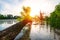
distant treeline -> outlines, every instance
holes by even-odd
[[[0,19],[16,19],[20,16],[14,16],[10,14],[6,15],[4,15],[0,14]]]

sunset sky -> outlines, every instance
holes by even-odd
[[[21,10],[22,12],[22,7],[25,6],[30,6],[31,8],[31,14],[34,15],[39,15],[40,10],[46,14],[44,15],[49,15],[49,13],[53,11],[55,7],[60,1],[60,0],[0,0],[0,13],[5,15],[9,14],[16,15],[20,15]]]

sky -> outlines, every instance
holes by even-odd
[[[55,8],[56,5],[60,3],[60,0],[0,0],[0,14],[4,14],[5,15],[9,14],[16,15],[20,15],[21,10],[22,12],[22,7],[24,6],[28,7],[27,6],[31,7],[31,15],[39,15],[40,11],[43,12],[44,12],[45,15],[49,15]]]

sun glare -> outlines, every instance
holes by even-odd
[[[32,13],[30,13],[30,16],[32,17],[36,16]]]
[[[33,6],[31,6],[31,11],[30,16],[32,17],[36,17],[34,16],[39,15],[40,9],[39,8],[35,9],[37,8]]]
[[[40,11],[44,12],[46,16],[47,14],[49,17],[49,13],[54,10],[52,9],[54,8],[50,8],[54,6],[52,5],[47,2],[42,0],[37,0],[39,1],[35,0],[30,0],[32,1],[26,0],[23,4],[23,6],[27,6],[31,7],[32,11],[31,9],[32,13],[31,11],[30,15],[32,17],[36,16],[34,15],[39,15]]]

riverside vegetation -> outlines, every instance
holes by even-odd
[[[55,10],[54,11],[50,13],[50,17],[45,16],[47,17],[45,18],[47,22],[48,21],[50,23],[51,27],[53,27],[57,29],[60,29],[60,4],[59,4],[55,6]]]

